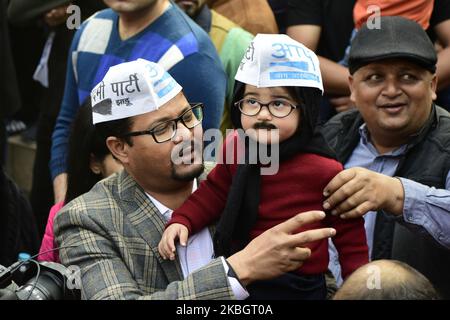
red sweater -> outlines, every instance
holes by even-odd
[[[323,210],[322,204],[324,200],[323,193],[324,188],[335,175],[343,169],[342,165],[337,161],[314,154],[301,153],[281,163],[277,175],[261,175],[261,191],[258,218],[250,234],[251,240],[274,226],[289,219],[299,213],[314,210]],[[233,164],[217,164],[206,179],[181,207],[175,210],[168,224],[181,223],[189,229],[190,234],[195,233],[218,220],[225,207],[228,192],[237,169],[237,159],[235,155]],[[344,279],[355,270],[368,262],[368,253],[363,218],[345,220],[330,215],[321,221],[301,228],[297,232],[318,228],[333,227],[337,232],[333,241],[338,251]],[[313,254],[298,271],[303,274],[317,274],[324,273],[327,269],[329,260],[327,240],[321,240],[307,244]],[[229,136],[225,143],[223,154],[232,141],[238,139],[237,134]]]

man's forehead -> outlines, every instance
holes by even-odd
[[[408,69],[409,70],[413,70],[423,72],[427,72],[431,74],[431,72],[422,66],[415,62],[407,59],[401,58],[390,58],[388,59],[382,59],[369,63],[361,68],[355,72],[355,74],[360,71],[364,72],[365,71],[375,69],[385,69],[393,71]]]
[[[172,117],[177,117],[181,111],[183,111],[189,104],[186,98],[182,92],[180,92],[180,93],[163,105],[157,110],[156,111],[158,112],[157,116],[159,117],[163,117],[167,116]]]
[[[137,120],[141,119],[150,122],[155,122],[159,120],[166,119],[170,119],[178,117],[180,113],[186,109],[189,105],[188,101],[181,91],[179,94],[156,110],[140,115],[133,117]]]

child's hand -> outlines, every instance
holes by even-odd
[[[158,246],[159,253],[160,253],[163,259],[167,259],[174,260],[175,258],[175,251],[176,249],[175,244],[175,240],[178,238],[182,246],[186,246],[187,241],[188,237],[188,231],[187,227],[181,224],[175,223],[172,224],[166,229]]]

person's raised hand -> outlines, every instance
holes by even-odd
[[[340,113],[355,108],[354,103],[351,101],[350,96],[341,96],[339,97],[330,98],[329,100],[331,105],[335,108],[336,112]]]
[[[48,26],[53,27],[63,24],[66,20],[69,15],[67,12],[67,9],[69,5],[62,5],[62,6],[55,8],[54,8],[47,12],[44,16],[44,20],[45,22]]]

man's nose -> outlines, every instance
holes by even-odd
[[[395,79],[387,79],[385,83],[382,94],[388,97],[395,97],[401,94],[401,90],[398,81]]]
[[[193,134],[190,128],[189,130],[181,121],[178,121],[177,124],[176,128],[176,132],[174,136],[173,140],[175,143],[179,143],[185,140],[187,140],[191,139]]]

